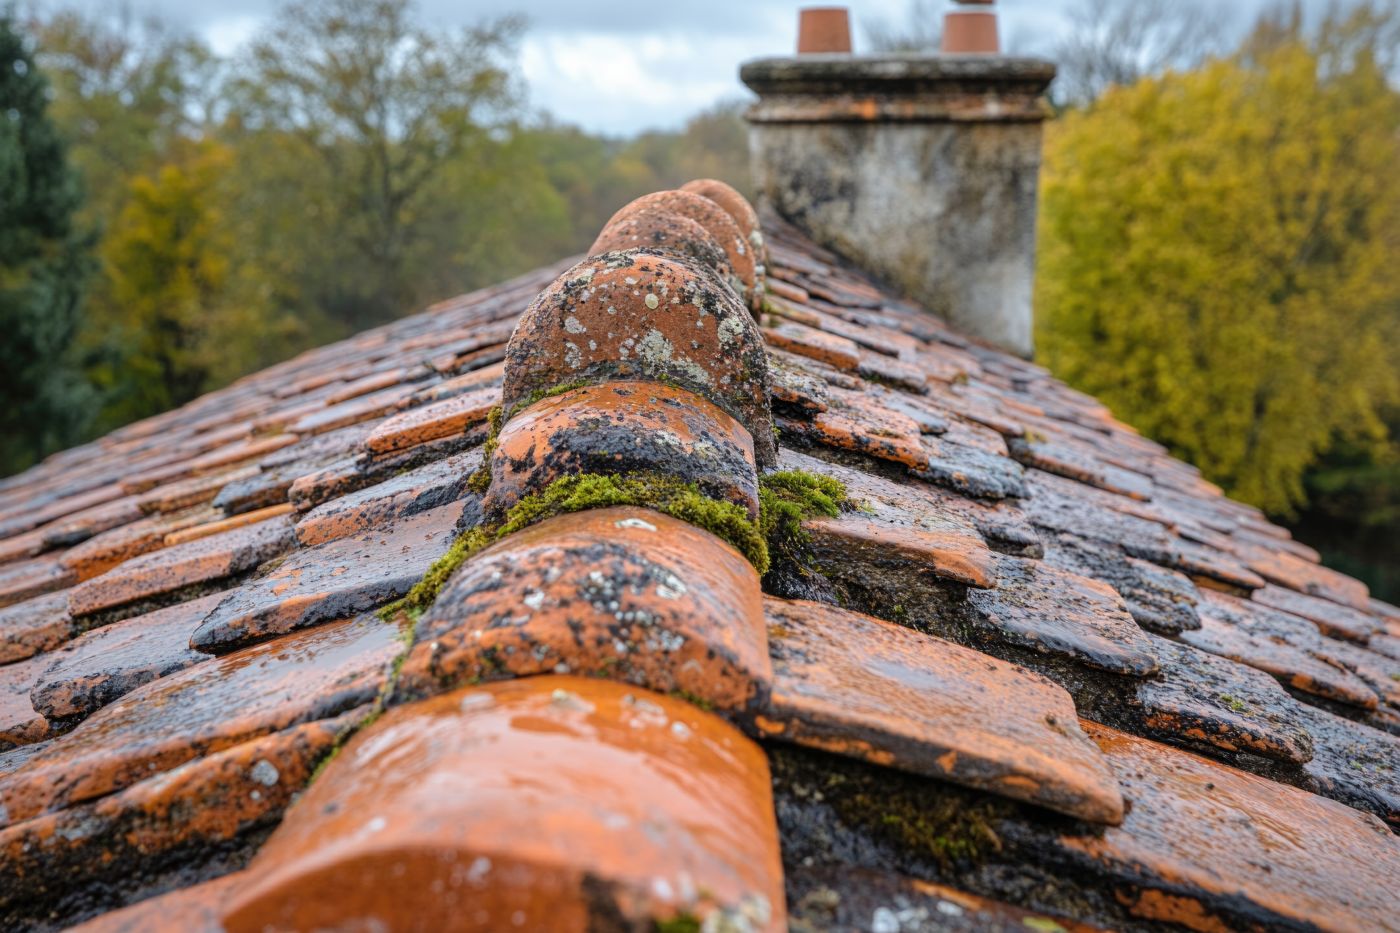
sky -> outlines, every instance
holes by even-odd
[[[791,53],[795,47],[797,14],[800,0],[426,0],[416,0],[425,22],[442,26],[463,25],[515,12],[527,17],[528,29],[520,49],[520,66],[531,107],[591,131],[627,135],[649,128],[674,129],[695,112],[722,100],[747,96],[737,77],[738,64],[751,58]],[[152,13],[201,35],[221,54],[232,54],[268,24],[280,0],[122,0],[137,15]],[[1066,12],[1077,0],[1000,0],[1003,41],[1019,51],[1047,50],[1067,27]],[[898,24],[906,20],[911,0],[856,0],[849,5],[859,53],[863,23],[880,18]],[[115,0],[38,0],[39,8],[77,8],[93,12],[110,10]],[[1235,0],[1240,23],[1247,22],[1268,0]],[[925,0],[922,7],[940,12],[946,5],[938,0]]]

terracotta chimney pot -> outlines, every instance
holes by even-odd
[[[956,10],[945,14],[941,51],[945,54],[987,54],[994,55],[1000,52],[997,17],[993,10]],[[965,5],[988,6],[992,0],[958,0]]]
[[[848,54],[852,52],[849,12],[846,7],[813,7],[800,10],[797,54],[828,53]]]

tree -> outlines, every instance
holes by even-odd
[[[1071,30],[1054,48],[1052,56],[1060,68],[1054,95],[1063,103],[1082,105],[1096,100],[1111,86],[1130,86],[1142,78],[1157,75],[1171,68],[1190,69],[1225,49],[1230,6],[1209,0],[1080,0],[1070,11]]]
[[[88,16],[68,9],[30,21],[38,61],[53,83],[52,116],[69,144],[72,161],[84,180],[86,195],[82,216],[89,222],[109,220],[120,214],[131,177],[154,170],[177,142],[199,136],[214,123],[219,63],[205,44],[193,36],[180,33],[154,17],[135,19],[124,6],[110,13]]]
[[[862,23],[867,47],[874,53],[933,53],[939,50],[941,43],[941,10],[944,5],[930,0],[910,0],[903,25],[882,17],[868,19]]]
[[[0,333],[0,435],[6,439],[0,451],[0,474],[23,468],[42,455],[72,442],[82,429],[91,393],[73,356],[72,343],[80,321],[82,285],[88,270],[86,243],[72,220],[81,196],[77,179],[68,165],[64,147],[47,112],[46,84],[9,15],[0,11]]]
[[[1131,422],[1204,470],[1233,494],[1278,514],[1289,515],[1305,500],[1304,474],[1325,453],[1339,445],[1380,453],[1387,439],[1382,414],[1400,398],[1394,351],[1400,332],[1400,118],[1400,99],[1373,55],[1356,54],[1328,69],[1326,48],[1286,38],[1242,57],[1108,91],[1090,111],[1071,113],[1050,128],[1043,186],[1037,341],[1050,367],[1076,386],[1100,396]]]
[[[288,168],[302,171],[300,195],[321,237],[318,275],[324,289],[316,300],[332,316],[357,329],[407,312],[423,297],[421,274],[446,259],[443,251],[417,217],[435,200],[434,186],[449,163],[473,159],[512,112],[517,92],[509,70],[519,23],[509,18],[466,30],[434,30],[417,22],[410,0],[300,0],[285,8],[270,29],[254,43],[233,86],[236,118],[250,133],[284,133],[294,150]]]

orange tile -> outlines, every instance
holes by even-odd
[[[509,345],[503,403],[509,415],[533,395],[566,384],[640,378],[676,385],[703,396],[736,418],[752,434],[760,467],[774,462],[772,431],[766,396],[766,360],[762,336],[753,320],[730,291],[705,274],[667,257],[623,253],[586,261],[570,269],[536,299],[521,320]]]
[[[857,562],[902,562],[914,573],[925,572],[966,585],[985,589],[995,587],[996,569],[992,554],[978,535],[952,530],[929,530],[915,526],[885,524],[860,513],[846,513],[834,518],[817,518],[804,523],[804,528],[813,538],[819,550],[828,552],[833,559]]]
[[[1317,625],[1322,632],[1328,635],[1364,644],[1382,628],[1380,621],[1374,616],[1339,603],[1275,585],[1267,585],[1255,590],[1251,598],[1267,607],[1292,614],[1307,619]]]
[[[276,635],[374,609],[405,595],[453,543],[456,522],[462,511],[460,504],[449,504],[291,554],[272,570],[229,591],[202,621],[196,620],[186,637],[191,648],[221,655]]]
[[[299,544],[308,547],[361,532],[379,524],[458,501],[465,507],[468,500],[477,498],[467,490],[467,480],[481,465],[481,449],[472,449],[460,454],[449,456],[316,506],[298,520],[295,531]]]
[[[243,512],[220,520],[198,525],[168,533],[163,540],[164,547],[170,547],[281,516],[290,514],[293,510],[289,503],[283,503],[247,512]]]
[[[76,575],[56,555],[45,555],[26,560],[0,565],[0,608],[60,590],[76,582]]]
[[[67,591],[60,591],[17,603],[0,610],[0,664],[7,664],[56,648],[73,636],[75,628],[68,610]]]
[[[119,565],[99,576],[78,584],[69,593],[69,608],[74,616],[83,616],[195,584],[216,580],[248,570],[296,545],[291,522],[285,515],[149,553]]]
[[[158,882],[173,863],[182,866],[193,880],[205,872],[207,856],[229,846],[234,840],[275,823],[343,731],[365,714],[364,710],[337,718],[296,726],[193,761],[172,772],[148,779],[98,801],[34,819],[0,831],[0,872],[26,880],[18,902],[0,892],[0,916],[45,918],[45,909],[86,894],[85,903],[100,908],[116,890]],[[113,917],[105,928],[121,929],[122,918]]]
[[[992,590],[969,590],[968,598],[981,621],[992,628],[998,638],[1036,652],[1056,654],[1093,668],[1135,677],[1148,677],[1159,669],[1154,645],[1129,615],[1118,593],[1107,585],[1033,561],[1010,557],[997,557],[997,587]]]
[[[48,722],[34,709],[30,699],[30,688],[52,661],[47,655],[40,655],[0,667],[0,751],[41,741],[49,737],[50,731]]]
[[[1123,817],[1123,801],[1116,782],[1097,750],[1078,728],[1074,703],[1063,689],[1040,676],[972,650],[862,615],[815,603],[765,600],[775,678],[771,706],[758,722],[763,732],[804,744],[1022,800],[1093,822],[1118,823]]]
[[[669,255],[680,260],[709,270],[742,295],[744,287],[732,270],[724,250],[717,240],[699,223],[679,214],[654,209],[632,212],[609,223],[601,232],[587,253],[592,258],[606,253],[640,248]]]
[[[110,529],[78,544],[60,556],[62,563],[74,572],[79,581],[88,580],[105,572],[125,561],[162,548],[167,535],[179,530],[219,520],[219,512],[209,507],[196,507],[170,515],[156,515]]]
[[[462,433],[471,425],[484,423],[491,408],[500,403],[500,391],[495,388],[484,388],[407,411],[387,419],[370,433],[363,446],[372,453],[381,454],[402,450],[429,441]]]
[[[728,183],[712,178],[704,178],[690,181],[680,187],[679,191],[697,194],[716,203],[732,218],[751,247],[757,264],[764,267],[767,263],[766,246],[758,215],[747,199]]]
[[[389,928],[476,931],[516,928],[580,931],[601,923],[636,929],[682,914],[727,929],[784,930],[782,875],[766,760],[761,750],[733,728],[683,701],[602,680],[547,676],[466,689],[395,709],[352,740],[293,809],[246,871],[247,878],[227,900],[223,920],[228,933],[279,928],[298,929],[354,927],[371,922]]]
[[[500,433],[492,461],[492,480],[484,505],[489,514],[501,515],[525,496],[542,492],[558,478],[585,473],[618,474],[653,473],[695,484],[708,496],[735,503],[748,511],[753,520],[758,518],[758,488],[752,437],[744,427],[718,407],[690,391],[658,383],[611,381],[544,399],[513,416]]]
[[[793,321],[786,321],[775,326],[764,328],[763,333],[768,343],[778,348],[823,362],[845,371],[855,371],[860,364],[860,351],[856,344],[847,338],[824,332]]]
[[[399,683],[401,696],[413,697],[452,688],[475,679],[556,671],[616,678],[664,692],[683,691],[725,710],[743,710],[762,705],[770,684],[770,669],[757,572],[737,551],[703,530],[653,511],[631,507],[600,509],[558,516],[510,536],[465,563],[419,622]]]
[[[0,825],[24,820],[110,794],[189,761],[304,722],[331,717],[375,699],[387,668],[400,646],[397,627],[368,617],[304,631],[193,667],[149,683],[106,706],[15,771],[0,780]]]
[[[191,633],[204,617],[217,606],[225,594],[217,593],[95,629],[74,639],[66,647],[49,655],[50,666],[34,683],[29,695],[34,708],[49,720],[68,720],[85,716],[146,683],[177,672],[209,657],[189,647]]]
[[[756,311],[761,307],[762,289],[758,287],[758,262],[751,244],[729,213],[709,198],[686,191],[661,191],[645,195],[634,200],[614,214],[605,227],[611,226],[622,219],[642,212],[661,211],[680,215],[696,222],[707,231],[725,252],[728,263],[741,287],[735,294],[750,308]]]
[[[1207,931],[1253,927],[1275,929],[1298,927],[1332,931],[1388,929],[1394,917],[1393,880],[1400,875],[1400,848],[1382,822],[1330,801],[1088,722],[1084,727],[1104,752],[1133,804],[1122,826],[1108,829],[1102,836],[1067,836],[1061,846],[1088,859],[1096,868],[1122,880],[1120,898],[1135,916]]]

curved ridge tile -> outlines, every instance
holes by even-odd
[[[684,916],[696,923],[740,923],[752,930],[784,929],[782,880],[766,762],[760,749],[731,727],[685,702],[602,680],[548,676],[466,689],[394,709],[351,741],[291,812],[248,869],[224,907],[224,924],[229,933],[277,928],[310,929],[350,925],[491,930],[509,927],[583,929],[591,920],[638,926]]]

